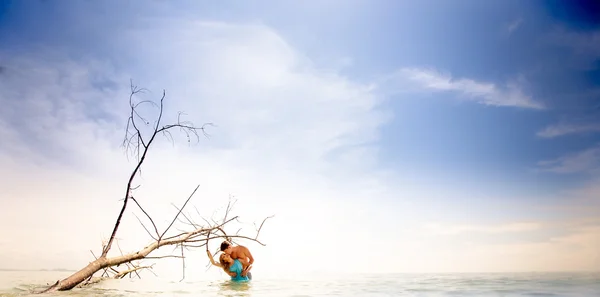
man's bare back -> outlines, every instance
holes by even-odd
[[[239,245],[235,247],[225,241],[221,245],[221,251],[230,255],[231,258],[235,260],[235,259],[239,260],[243,267],[243,276],[254,262],[252,255],[248,249],[244,246]]]

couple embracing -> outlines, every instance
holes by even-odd
[[[231,280],[236,281],[247,281],[252,279],[252,276],[250,272],[254,260],[249,250],[244,246],[239,245],[237,246],[232,246],[228,241],[223,241],[220,246],[221,254],[219,257],[219,262],[215,262],[209,250],[207,248],[207,254],[212,264],[223,269],[227,274],[231,276]]]

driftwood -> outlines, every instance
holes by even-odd
[[[207,137],[205,128],[213,124],[208,123],[198,127],[192,123],[180,120],[183,113],[179,113],[177,123],[165,125],[161,122],[163,118],[164,101],[166,94],[164,89],[159,104],[149,100],[133,101],[137,94],[146,91],[137,87],[132,84],[129,99],[130,111],[123,143],[123,147],[127,153],[132,155],[136,158],[137,162],[128,179],[122,206],[115,223],[110,237],[105,245],[103,245],[101,255],[97,257],[92,253],[95,259],[82,269],[44,289],[41,293],[56,291],[62,291],[91,284],[108,277],[117,278],[130,277],[134,274],[140,278],[139,270],[152,270],[152,265],[141,265],[139,261],[145,259],[182,258],[183,278],[185,278],[185,252],[193,248],[208,247],[207,243],[212,239],[224,239],[232,242],[237,239],[243,239],[256,242],[265,246],[257,239],[263,224],[269,217],[263,220],[254,237],[239,235],[239,231],[234,235],[227,235],[224,230],[224,226],[238,218],[237,216],[228,218],[233,205],[230,199],[223,218],[218,221],[211,219],[212,223],[203,217],[204,224],[198,224],[192,220],[192,216],[183,212],[199,187],[199,184],[180,207],[173,204],[178,211],[167,227],[160,233],[153,219],[142,207],[137,198],[133,198],[133,191],[138,188],[133,186],[135,178],[139,175],[152,145],[160,134],[174,142],[172,131],[176,128],[185,135],[189,143],[192,136],[199,142],[201,133]],[[146,217],[152,226],[152,231],[136,216],[144,229],[152,239],[151,243],[135,252],[109,257],[108,254],[116,240],[116,236],[123,216],[127,208],[129,201],[133,202]],[[139,108],[146,105],[157,108],[158,112],[157,120],[152,124],[141,115]],[[180,251],[180,255],[149,256],[153,252],[163,246],[173,246]],[[187,230],[178,229],[180,233],[170,236],[165,236],[176,222],[184,224]],[[102,270],[102,277],[98,278],[93,275]],[[126,269],[121,271],[116,269],[122,264]]]

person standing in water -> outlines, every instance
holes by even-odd
[[[251,273],[249,272],[250,268],[243,272],[243,267],[241,263],[238,259],[232,259],[229,255],[225,253],[221,253],[219,257],[219,262],[215,262],[215,261],[211,254],[209,250],[207,250],[207,255],[212,265],[222,268],[227,274],[231,276],[231,281],[248,281],[252,279]]]
[[[234,247],[229,242],[223,241],[220,246],[220,250],[224,253],[229,255],[232,259],[240,261],[243,267],[243,272],[247,272],[250,268],[254,261],[254,259],[248,248],[244,246],[239,245]]]

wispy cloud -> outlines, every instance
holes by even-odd
[[[74,51],[62,55],[31,47],[31,52],[0,53],[4,69],[0,74],[0,189],[0,225],[8,226],[0,253],[0,265],[28,268],[63,266],[76,269],[90,261],[90,252],[110,230],[120,206],[124,183],[131,167],[119,147],[125,125],[129,79],[151,91],[145,99],[158,99],[163,88],[167,91],[165,120],[170,121],[181,110],[195,123],[212,122],[218,125],[210,131],[211,138],[191,147],[177,140],[175,146],[163,140],[151,152],[136,194],[146,211],[154,215],[159,227],[168,224],[170,202],[180,202],[198,182],[202,185],[193,202],[204,216],[225,203],[230,193],[239,198],[238,207],[244,231],[253,232],[252,220],[275,213],[275,219],[260,234],[267,246],[249,245],[260,262],[256,273],[267,274],[286,256],[298,260],[293,271],[309,271],[329,257],[320,244],[334,237],[336,244],[351,247],[337,254],[342,259],[358,254],[370,255],[335,267],[348,272],[415,271],[482,270],[496,270],[505,261],[492,252],[477,258],[459,245],[448,247],[457,236],[440,236],[417,229],[432,219],[443,221],[464,212],[464,198],[470,190],[413,182],[415,168],[393,171],[377,167],[380,129],[391,120],[391,113],[381,109],[386,98],[377,93],[370,81],[356,80],[318,64],[272,28],[260,24],[212,22],[182,17],[141,17],[142,13],[133,14],[116,27],[108,20],[97,32],[85,31],[99,48],[77,52],[78,44],[60,45]],[[455,92],[479,104],[539,109],[544,106],[523,94],[519,82],[503,85],[468,79],[458,79],[421,69],[407,69],[395,78],[425,91]],[[527,235],[540,229],[539,225],[520,218],[511,223],[495,225],[429,225],[429,231],[447,234]],[[147,244],[148,237],[129,210],[124,216],[119,243],[126,252]],[[175,275],[179,279],[180,261],[160,264],[161,276]],[[490,199],[479,205],[470,204],[470,212],[487,211],[501,199]],[[205,268],[195,264],[186,273],[193,277],[205,277]],[[376,246],[388,247],[397,257],[390,258],[388,253],[368,253]],[[200,253],[190,253],[189,262],[204,263],[207,259]],[[524,256],[512,268],[526,269],[530,264]],[[87,20],[86,9],[74,13],[83,21]],[[385,263],[385,267],[373,267],[372,263]],[[163,9],[160,15],[174,15]],[[443,195],[445,208],[438,203]],[[92,206],[96,216],[88,215]]]
[[[559,266],[562,270],[583,271],[597,271],[600,264],[600,235],[600,225],[583,226],[563,235],[552,237],[547,240],[538,242],[494,244],[476,244],[467,252],[473,257],[485,259],[498,259],[497,267],[504,267],[505,271],[519,271],[519,263],[527,262],[528,266],[523,270],[528,271],[557,271]]]
[[[563,213],[571,213],[577,218],[594,216],[597,224],[600,225],[600,207],[600,178],[593,178],[582,187],[570,190],[563,195],[568,198],[564,204],[556,205],[554,206]]]
[[[557,36],[558,40],[562,42],[563,45],[567,46],[572,47],[575,53],[582,54],[588,54],[594,57],[600,57],[600,30],[588,32],[580,32],[564,31],[562,30],[557,32]]]
[[[571,60],[577,67],[581,67],[587,69],[594,67],[595,63],[600,57],[600,30],[585,32],[576,32],[563,29],[559,29],[549,34],[549,42],[565,48],[570,49],[572,53]]]
[[[591,148],[578,152],[565,155],[556,159],[538,162],[538,168],[542,171],[565,174],[569,173],[588,172],[594,172],[600,167],[600,146],[596,146]]]
[[[514,222],[516,223],[511,223],[495,225],[449,225],[434,223],[426,225],[425,228],[428,230],[438,234],[451,235],[456,235],[464,233],[481,233],[490,234],[509,233],[513,233],[535,231],[541,228],[541,224],[536,222]]]
[[[600,132],[600,123],[578,124],[573,124],[559,123],[561,124],[551,125],[536,133],[537,137],[548,138],[553,138],[566,135],[573,134],[580,134],[595,133]]]
[[[480,104],[503,107],[515,107],[531,109],[543,109],[546,107],[541,103],[531,98],[531,96],[525,95],[519,83],[515,81],[507,83],[505,87],[501,87],[493,83],[477,81],[473,79],[463,78],[456,78],[433,69],[419,68],[403,68],[398,71],[392,79],[406,81],[413,84],[417,87],[424,89],[438,91],[455,92],[459,94],[463,97]]]
[[[507,25],[506,30],[507,30],[509,34],[511,34],[515,31],[522,25],[523,21],[522,17],[517,19]]]
[[[390,185],[371,164],[378,156],[373,142],[378,139],[379,128],[390,119],[390,114],[379,109],[382,99],[372,92],[370,85],[352,80],[333,71],[322,71],[271,28],[260,25],[162,19],[149,26],[129,26],[130,30],[113,30],[110,39],[115,48],[104,51],[108,56],[99,56],[106,62],[117,56],[132,58],[118,69],[128,69],[129,74],[92,60],[74,59],[68,55],[51,55],[46,52],[1,53],[0,60],[6,61],[0,80],[0,134],[8,145],[0,145],[0,199],[4,203],[0,211],[0,223],[15,225],[5,235],[11,247],[30,246],[18,249],[22,255],[39,254],[39,241],[45,239],[48,252],[65,250],[61,242],[70,241],[71,258],[66,259],[32,258],[27,262],[17,263],[9,257],[0,257],[3,265],[34,268],[38,265],[51,266],[61,262],[68,267],[76,267],[88,261],[90,247],[97,246],[118,209],[123,181],[130,167],[119,148],[127,114],[127,93],[130,76],[138,86],[151,90],[140,99],[158,99],[163,87],[167,92],[165,120],[172,121],[179,111],[185,111],[188,119],[196,123],[213,122],[218,126],[210,131],[211,138],[191,147],[177,140],[174,148],[165,140],[154,147],[136,193],[147,211],[154,214],[157,222],[165,221],[170,214],[163,207],[188,195],[192,187],[200,182],[202,186],[197,202],[201,211],[209,211],[221,205],[231,193],[241,197],[238,206],[246,221],[275,213],[278,221],[261,234],[270,247],[255,250],[264,270],[274,266],[282,247],[304,236],[306,243],[286,252],[301,257],[318,257],[323,253],[311,243],[324,241],[333,233],[340,243],[346,238],[350,244],[358,233],[340,234],[338,224],[353,230],[385,224],[376,220],[386,220],[378,209],[379,219],[368,214],[378,203],[364,204],[376,192],[385,200]],[[121,232],[123,249],[139,248],[148,241],[129,212]],[[79,238],[74,243],[60,226],[67,224],[65,220],[87,222],[73,227]],[[318,219],[300,225],[308,212]],[[330,158],[331,151],[344,151],[344,157]],[[2,249],[1,255],[10,255],[16,248]],[[97,214],[97,218],[89,218],[90,204]],[[44,232],[45,236],[21,236],[33,232]],[[44,231],[39,231],[36,221],[44,221]],[[313,269],[299,265],[298,271]],[[366,230],[362,236],[374,237]],[[360,183],[371,181],[367,188]],[[366,263],[359,270],[369,269]]]
[[[73,149],[98,138],[109,136],[115,129],[119,129],[115,112],[125,105],[124,101],[120,103],[111,98],[127,94],[118,92],[123,88],[115,88],[114,80],[128,81],[124,76],[115,73],[108,65],[92,60],[81,63],[63,59],[59,60],[50,52],[44,58],[34,55],[10,56],[0,53],[0,60],[4,60],[4,70],[0,75],[0,103],[3,107],[0,111],[0,133],[4,138],[6,145],[0,146],[0,154],[7,153],[16,158],[33,159],[37,162],[50,162],[54,165],[81,162],[92,159],[88,149]],[[105,139],[109,141],[116,139]]]
[[[491,271],[503,271],[507,272],[526,271],[555,271],[560,269],[569,270],[596,270],[600,262],[600,251],[598,247],[600,243],[600,221],[596,218],[572,218],[564,220],[546,220],[508,223],[492,225],[476,225],[431,224],[426,226],[426,230],[436,235],[448,235],[445,249],[450,252],[444,255],[439,252],[430,254],[439,261],[444,261],[451,254],[456,261],[464,264],[463,271],[481,272],[481,268],[477,267],[476,262],[486,263]],[[519,263],[528,263],[524,267]]]

